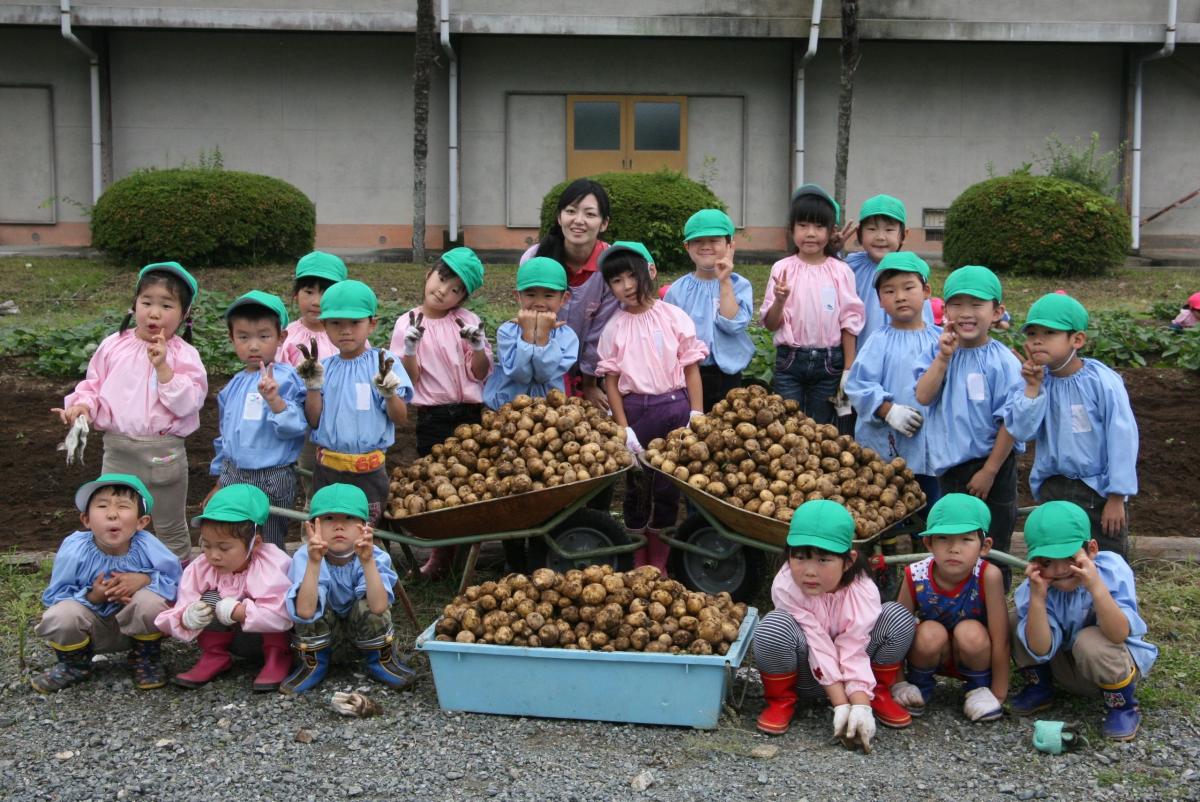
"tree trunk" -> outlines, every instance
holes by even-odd
[[[854,82],[855,73],[861,58],[858,31],[858,0],[842,0],[841,7],[842,34],[840,47],[841,63],[840,93],[839,97],[834,196],[838,203],[845,208]],[[847,215],[843,213],[843,222]]]
[[[413,236],[412,240],[413,262],[419,265],[425,263],[428,135],[431,75],[436,58],[435,39],[435,18],[433,0],[417,0],[417,14],[415,40],[414,76],[413,157]]]

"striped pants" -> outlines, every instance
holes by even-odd
[[[763,617],[754,631],[753,644],[755,663],[763,674],[787,674],[794,671],[798,673],[796,687],[801,696],[824,697],[824,690],[813,674],[808,661],[808,648],[805,636],[799,624],[791,614],[780,610],[774,610]],[[887,665],[903,661],[914,639],[917,622],[913,615],[899,603],[886,601],[872,630],[866,652],[872,663]]]
[[[289,465],[259,469],[239,469],[228,459],[224,459],[217,484],[221,487],[241,483],[250,484],[262,490],[268,497],[273,506],[289,509],[294,509],[297,486],[297,476],[294,465]],[[284,550],[289,520],[272,514],[263,528],[262,535],[263,540]]]

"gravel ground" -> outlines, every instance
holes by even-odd
[[[485,716],[440,711],[427,669],[415,691],[386,692],[345,667],[337,670],[319,692],[296,700],[249,691],[252,667],[241,663],[229,674],[201,690],[135,690],[121,661],[100,663],[91,682],[47,698],[33,692],[8,656],[0,661],[0,794],[10,800],[372,800],[721,800],[770,799],[993,800],[1061,799],[1130,800],[1200,799],[1200,730],[1179,716],[1151,714],[1133,744],[1106,744],[1054,758],[1032,750],[1030,722],[1010,718],[990,725],[970,725],[958,714],[959,696],[951,687],[939,690],[934,710],[906,731],[880,731],[873,754],[850,753],[828,741],[828,708],[802,707],[790,734],[776,739],[756,734],[752,726],[762,698],[753,680],[741,716],[726,716],[715,731]],[[332,691],[365,689],[385,710],[373,719],[344,719],[327,706]],[[172,645],[168,664],[177,671],[188,665],[192,650]],[[778,746],[774,757],[755,756],[754,749]],[[50,655],[38,650],[34,668],[48,664]],[[1059,717],[1086,711],[1059,707]]]

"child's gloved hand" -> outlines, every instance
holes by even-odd
[[[626,427],[625,434],[625,443],[628,450],[635,455],[640,455],[644,453],[644,449],[637,437],[634,431],[631,427]]]
[[[965,717],[974,722],[995,720],[1003,714],[1003,708],[999,701],[988,687],[979,687],[967,692],[964,702],[963,710]]]
[[[913,407],[893,403],[885,417],[886,423],[896,431],[908,437],[913,437],[923,424],[923,415]]]
[[[468,342],[473,351],[481,351],[485,349],[486,345],[486,338],[483,324],[475,325],[463,325],[460,320],[459,324],[461,337]]]
[[[198,600],[191,603],[185,610],[181,619],[182,626],[190,630],[202,630],[209,626],[214,620],[214,612],[212,607],[204,601]]]
[[[846,736],[846,730],[851,709],[851,705],[847,703],[838,705],[833,708],[833,734],[836,739],[844,740]]]
[[[230,626],[238,622],[235,618],[236,611],[240,604],[240,600],[229,597],[224,597],[215,605],[215,612],[217,620],[223,625]]]
[[[404,342],[403,355],[406,357],[412,357],[416,356],[418,346],[425,332],[423,324],[423,313],[409,311],[409,326],[404,337]]]
[[[846,727],[845,736],[846,745],[851,748],[855,742],[862,746],[864,753],[871,753],[871,742],[876,732],[876,724],[873,712],[869,705],[856,704],[851,706]]]
[[[385,351],[381,349],[379,353],[379,372],[373,379],[373,383],[377,391],[385,398],[392,398],[401,384],[399,376],[392,371],[394,359],[387,357]]]
[[[297,373],[303,380],[306,388],[311,391],[319,391],[323,388],[324,368],[318,360],[317,342],[315,338],[311,338],[307,349],[303,343],[298,343],[297,347],[304,359],[297,368]]]
[[[890,691],[894,699],[900,704],[909,710],[920,709],[924,708],[925,703],[924,697],[919,688],[910,682],[905,681],[901,681],[890,687]]]
[[[356,692],[340,692],[333,693],[330,703],[334,711],[345,716],[368,717],[381,714],[382,710],[379,704],[364,694]]]
[[[704,417],[705,413],[703,411],[694,409],[689,411],[689,424],[694,420],[699,417]]]
[[[845,391],[845,387],[848,379],[849,371],[843,371],[840,378],[838,388],[835,394],[829,400],[835,407],[836,413],[839,417],[850,415],[852,411],[852,405]]]

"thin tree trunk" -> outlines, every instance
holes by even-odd
[[[436,57],[435,42],[435,18],[433,0],[417,0],[417,15],[415,39],[414,75],[413,160],[413,232],[412,247],[414,264],[425,263],[428,135],[431,76]]]
[[[855,73],[861,58],[857,25],[858,19],[858,0],[842,0],[841,10],[842,35],[840,48],[841,62],[840,97],[839,95],[834,197],[843,208],[845,207],[854,84]]]

